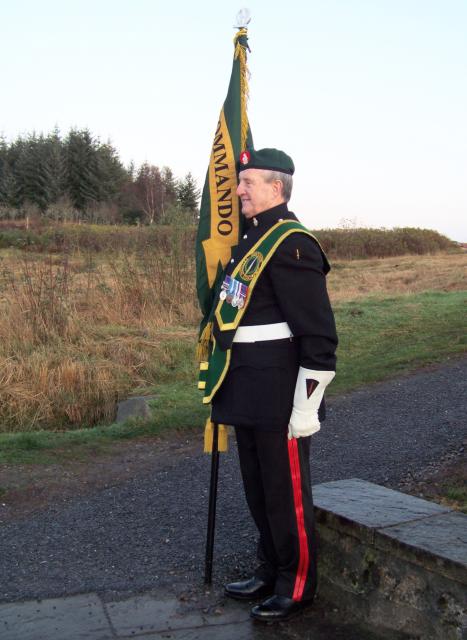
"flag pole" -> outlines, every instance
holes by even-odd
[[[213,551],[214,545],[215,523],[218,479],[219,461],[218,438],[218,423],[213,423],[213,437],[211,463],[211,474],[209,500],[208,521],[206,547],[205,566],[205,572],[204,583],[210,585],[212,582]]]
[[[201,322],[197,350],[197,356],[200,363],[199,389],[204,391],[203,403],[209,404],[214,393],[213,389],[218,371],[209,369],[213,346],[214,305],[220,286],[222,274],[234,248],[238,244],[242,231],[242,220],[238,198],[236,194],[237,185],[236,162],[242,151],[253,145],[247,114],[248,81],[247,58],[248,45],[247,28],[250,21],[249,9],[242,9],[237,15],[235,28],[238,30],[234,38],[234,55],[230,80],[226,98],[221,110],[213,141],[210,160],[200,206],[200,213],[196,243],[197,293],[203,318]],[[211,452],[211,470],[204,580],[207,585],[212,583],[213,556],[218,478],[219,470],[219,451],[227,451],[227,426],[213,423],[209,417],[205,429],[205,452]]]

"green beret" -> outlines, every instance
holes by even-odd
[[[291,157],[282,151],[272,148],[267,148],[259,150],[246,150],[241,152],[238,164],[238,172],[251,168],[271,170],[293,175],[295,168]]]

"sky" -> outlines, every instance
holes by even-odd
[[[347,226],[386,227],[410,226],[435,229],[458,241],[467,241],[467,0],[256,0],[224,1],[92,0],[17,0],[0,4],[0,68],[1,74],[0,131],[8,140],[33,131],[47,133],[57,125],[64,136],[71,127],[88,128],[103,141],[110,139],[124,164],[148,162],[160,166],[169,165],[179,178],[191,170],[201,188],[204,182],[215,126],[226,94],[232,63],[235,16],[244,5],[250,9],[249,41],[251,49],[249,117],[256,148],[277,147],[290,154],[295,162],[294,190],[290,207],[307,226],[315,229]]]

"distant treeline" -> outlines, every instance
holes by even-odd
[[[196,229],[194,225],[125,226],[94,224],[51,223],[43,219],[36,219],[28,223],[24,220],[8,221],[0,221],[0,248],[13,247],[27,251],[60,253],[77,251],[106,252],[122,251],[129,252],[160,251],[164,253],[170,252],[171,243],[176,239],[177,243],[182,243],[182,251],[188,260],[194,256]],[[330,259],[354,259],[395,256],[409,254],[424,254],[457,249],[459,245],[435,231],[415,228],[371,229],[335,229],[317,230],[313,232]]]
[[[88,130],[72,129],[63,139],[57,129],[47,135],[31,134],[8,143],[4,138],[0,137],[0,219],[11,219],[31,217],[42,217],[58,221],[83,221],[103,223],[149,224],[160,223],[169,223],[179,218],[193,222],[197,218],[200,192],[191,173],[178,180],[168,166],[161,168],[146,163],[137,169],[132,165],[124,167],[115,148],[109,142],[103,143]]]

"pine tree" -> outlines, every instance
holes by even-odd
[[[42,213],[45,212],[50,202],[50,194],[49,190],[50,180],[47,169],[46,146],[46,140],[43,135],[37,136],[33,132],[25,141],[17,166],[21,184],[21,191],[23,200],[23,204],[31,204],[37,206]]]
[[[53,131],[48,135],[45,141],[44,158],[48,182],[49,198],[49,204],[55,203],[64,195],[66,187],[65,176],[65,168],[64,145],[60,137],[59,127],[55,127]]]
[[[176,204],[177,200],[177,183],[172,171],[168,166],[164,166],[161,171],[162,189],[162,209],[161,216],[164,221],[166,219],[168,210]]]
[[[71,129],[65,139],[61,138],[59,130],[56,126],[53,131],[45,136],[32,133],[25,137],[19,136],[10,144],[0,135],[0,206],[3,210],[3,215],[9,215],[8,209],[24,210],[32,204],[43,215],[50,209],[50,215],[56,219],[76,214],[76,209],[84,219],[110,220],[145,221],[150,224],[180,221],[193,221],[198,214],[199,190],[191,173],[177,181],[171,169],[165,165],[161,171],[157,166],[145,163],[136,171],[133,162],[127,169],[122,165],[117,152],[110,141],[102,145],[87,129]]]
[[[1,135],[0,140],[0,207],[7,208],[11,206],[11,201],[13,186],[14,182],[9,163],[8,151],[8,146],[5,138]]]
[[[74,207],[84,215],[99,201],[98,168],[98,162],[95,143],[88,129],[80,130],[71,129],[65,141],[65,172],[66,190]]]
[[[7,156],[11,182],[9,199],[10,201],[10,206],[16,209],[20,209],[26,200],[24,170],[24,157],[26,144],[24,139],[19,136],[9,145]]]
[[[200,198],[201,192],[197,185],[196,181],[190,171],[185,177],[185,178],[179,181],[177,187],[177,195],[178,201],[183,210],[187,212],[193,220],[196,220],[199,214],[198,203]]]
[[[109,201],[113,201],[121,189],[127,177],[127,173],[118,156],[118,153],[109,141],[105,144],[98,145],[96,150],[97,160],[97,178],[99,193],[99,202]]]

